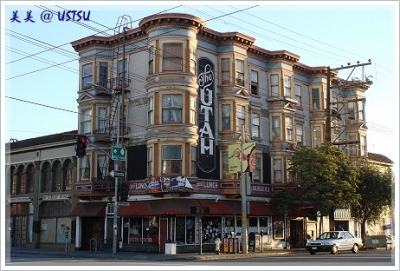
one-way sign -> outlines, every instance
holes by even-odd
[[[123,177],[125,176],[125,172],[123,171],[119,171],[113,170],[109,172],[109,175],[112,177]]]

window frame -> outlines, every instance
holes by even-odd
[[[155,97],[152,96],[148,97],[148,107],[147,120],[148,126],[154,125],[154,98]]]
[[[295,84],[295,98],[298,102],[298,106],[301,107],[302,107],[302,89],[301,85],[297,84]]]
[[[286,116],[285,119],[285,134],[286,140],[290,141],[294,141],[293,137],[294,125],[294,121],[293,117],[289,116]]]
[[[236,57],[235,62],[235,84],[240,86],[244,86],[245,84],[245,61],[241,59],[237,59]]]
[[[304,130],[303,124],[300,124],[296,123],[296,144],[300,146],[304,145],[304,139],[303,135],[304,133],[303,128]],[[301,140],[300,142],[299,140],[299,136]]]
[[[312,143],[313,147],[318,147],[322,145],[323,139],[322,141],[323,135],[322,127],[318,125],[312,127],[313,129]],[[318,130],[320,131],[317,131]]]
[[[167,94],[163,94],[162,97],[162,123],[182,123],[183,121],[183,95],[181,94],[173,94],[169,93]],[[169,96],[170,98],[170,105],[167,104],[167,100],[166,100]],[[173,98],[178,98],[179,96],[179,100]],[[174,103],[179,102],[176,104]]]
[[[250,72],[250,92],[252,95],[259,96],[259,72],[257,70],[251,69]]]
[[[61,162],[57,160],[57,161],[54,162],[52,166],[52,180],[51,191],[49,192],[61,192],[62,190],[63,184],[62,186],[63,180],[63,170]]]
[[[155,47],[156,46],[152,45],[150,46],[149,46],[148,50],[149,54],[149,58],[148,65],[149,71],[148,69],[149,75],[150,75],[154,73],[154,59],[155,51]]]
[[[148,147],[147,150],[147,174],[149,177],[154,175],[153,170],[153,147]]]
[[[271,116],[271,140],[281,140],[282,138],[282,125],[281,116],[279,115],[275,115]],[[277,121],[279,122],[276,122]]]
[[[80,132],[84,134],[87,133],[91,133],[92,129],[92,109],[90,108],[83,108],[81,109],[80,122]]]
[[[184,46],[182,42],[166,42],[162,44],[162,71],[164,72],[168,72],[183,71],[183,63],[184,65],[183,56]],[[173,51],[174,52],[171,52],[172,46],[176,46]],[[171,46],[171,48],[167,47]],[[176,47],[181,47],[179,48]]]
[[[291,98],[292,94],[291,93],[291,76],[287,75],[284,75],[284,96],[288,98]]]
[[[108,108],[104,106],[101,106],[97,108],[97,133],[102,134],[106,133],[107,127],[107,120]]]
[[[162,171],[162,176],[181,176],[183,171],[183,146],[181,145],[162,145],[161,167]],[[173,151],[177,153],[172,153],[173,156],[177,154],[181,157],[166,157],[166,155],[170,155],[173,147],[174,148],[176,149]],[[173,170],[173,167],[177,167],[180,169],[176,170]],[[170,148],[171,148],[171,150],[169,151],[165,149]],[[166,168],[168,167],[169,169]]]
[[[246,106],[242,105],[236,105],[236,117],[237,125],[236,129],[237,131],[241,131],[243,125],[246,129]]]
[[[282,162],[282,158],[273,158],[272,161],[272,171],[274,183],[279,183],[279,184],[283,183],[283,177]],[[280,175],[280,178],[278,178],[278,175]],[[281,181],[278,181],[279,180]]]
[[[221,83],[222,85],[226,84],[230,84],[231,80],[231,74],[230,76],[231,67],[230,63],[231,63],[229,56],[228,58],[221,58]]]
[[[197,175],[197,147],[195,146],[191,146],[191,173],[190,171],[191,176],[196,177]]]
[[[98,85],[102,86],[103,87],[108,87],[108,69],[109,63],[107,62],[101,61],[99,62],[98,81]]]
[[[253,112],[255,111],[251,112],[251,134],[253,139],[260,139],[261,137],[261,114],[258,112]],[[258,122],[256,121],[258,118]]]
[[[89,155],[85,155],[84,157],[80,158],[79,167],[80,176],[80,180],[90,180],[90,159]]]
[[[118,86],[126,85],[128,81],[128,59],[126,58],[124,59],[119,59],[118,62]],[[124,69],[125,67],[125,71],[124,73]]]
[[[311,91],[311,96],[312,102],[311,102],[313,111],[314,110],[318,110],[321,109],[320,93],[320,89],[318,88],[312,88]]]
[[[93,83],[93,63],[86,63],[82,65],[82,88],[90,87],[91,85],[89,84]]]
[[[270,97],[279,97],[279,74],[270,74]]]
[[[70,191],[72,190],[73,178],[73,174],[74,170],[72,161],[70,159],[66,159],[68,160],[64,161],[63,168],[64,181],[63,188],[64,191]]]
[[[222,131],[226,131],[231,130],[231,114],[232,116],[231,109],[231,104],[222,104],[221,107],[221,129]]]

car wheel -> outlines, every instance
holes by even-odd
[[[314,251],[310,251],[308,252],[312,255],[315,255],[317,253]]]
[[[359,249],[358,245],[356,244],[354,244],[352,250],[353,253],[358,253]]]
[[[333,254],[337,254],[338,250],[338,247],[335,245],[334,244],[331,250],[332,255]]]

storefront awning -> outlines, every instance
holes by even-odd
[[[240,214],[240,202],[228,201],[222,201],[216,202],[213,198],[212,200],[172,199],[165,200],[139,201],[129,202],[129,206],[118,206],[118,216],[136,216],[159,215],[191,215],[191,207],[200,206],[209,208],[209,215],[227,215]]]
[[[258,216],[276,216],[277,214],[274,210],[272,206],[265,202],[250,202],[249,207],[249,215]]]
[[[102,203],[99,202],[95,203],[78,203],[76,207],[72,210],[70,214],[71,216],[90,217],[104,217],[105,215],[105,208],[107,203]]]

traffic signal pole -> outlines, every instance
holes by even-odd
[[[118,228],[118,218],[117,214],[118,208],[118,177],[115,177],[115,186],[114,207],[113,228],[114,230],[112,251],[114,255],[115,254],[117,253],[117,248]],[[117,125],[117,146],[120,147],[120,104],[118,99],[117,104],[117,114],[118,118]],[[119,162],[115,162],[114,169],[118,171],[119,169]]]

